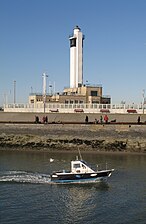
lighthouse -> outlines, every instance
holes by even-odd
[[[81,29],[77,26],[76,26],[73,31],[73,35],[69,38],[70,42],[70,88],[77,88],[82,86],[83,84],[83,44],[84,36],[81,31]]]

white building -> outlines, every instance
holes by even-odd
[[[70,88],[77,88],[82,86],[83,84],[83,44],[84,36],[81,31],[81,29],[77,26],[76,26],[73,31],[73,35],[69,38],[70,40]]]

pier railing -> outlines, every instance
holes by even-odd
[[[8,104],[4,105],[4,111],[7,112],[32,112],[43,113],[41,112],[51,113],[55,112],[62,113],[122,113],[120,114],[133,113],[142,114],[146,113],[146,104],[142,105],[143,104],[69,104],[49,103],[38,103],[36,104]]]

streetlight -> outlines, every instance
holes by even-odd
[[[47,76],[44,72],[42,76],[43,78],[43,98],[44,108],[44,112],[45,114],[46,100],[46,80],[48,76]]]
[[[143,113],[144,115],[144,110],[145,98],[145,89],[143,89],[142,94],[142,103]]]
[[[13,88],[14,93],[13,98],[14,96],[13,101],[14,105],[16,102],[16,82],[15,79],[13,84],[14,86],[13,85],[14,90]]]
[[[52,94],[52,85],[50,83],[49,87],[50,91],[49,90],[51,96]]]

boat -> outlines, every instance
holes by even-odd
[[[52,183],[91,183],[102,182],[106,182],[107,180],[111,175],[114,170],[115,169],[109,169],[97,170],[99,169],[95,170],[89,166],[87,162],[81,159],[78,159],[78,157],[75,159],[77,160],[71,161],[71,167],[70,171],[63,170],[61,171],[55,171],[50,175]]]

